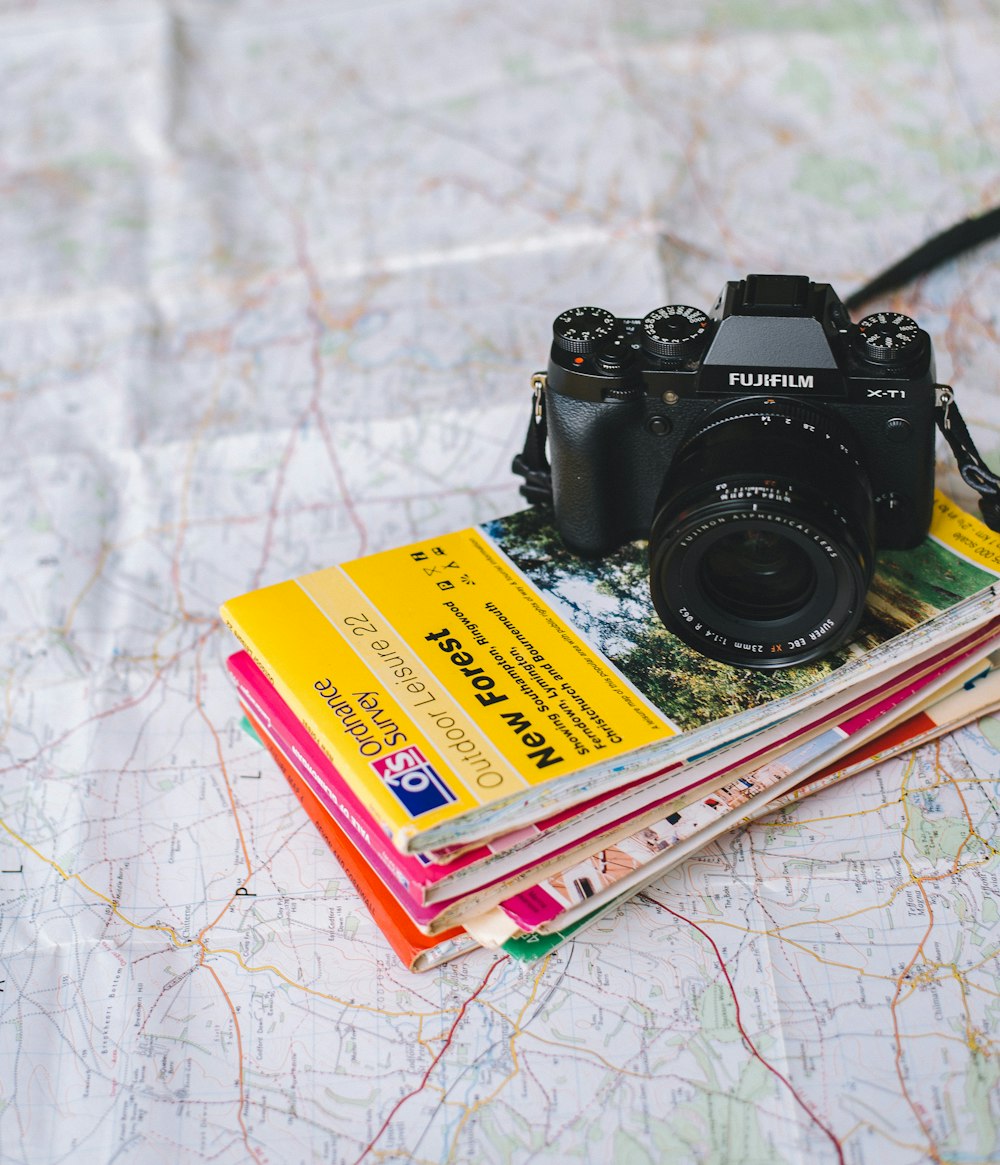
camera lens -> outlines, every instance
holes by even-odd
[[[755,397],[726,402],[705,416],[674,457],[659,496],[650,535],[651,588],[654,604],[665,625],[693,648],[724,663],[757,668],[779,668],[805,663],[828,653],[858,628],[873,570],[875,546],[874,502],[855,434],[836,415],[796,400]]]
[[[728,611],[741,618],[756,621],[782,619],[801,609],[815,592],[816,572],[808,555],[786,536],[765,529],[745,528],[725,535],[713,544],[701,560],[700,581],[707,596],[719,609]]]

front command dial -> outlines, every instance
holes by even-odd
[[[589,305],[570,309],[557,316],[553,324],[553,338],[556,345],[566,351],[577,354],[591,353],[599,344],[613,335],[617,324],[615,317],[609,311]]]
[[[921,333],[918,325],[911,317],[893,312],[881,312],[868,315],[858,323],[860,348],[867,359],[880,363],[904,363],[917,355],[921,348]]]
[[[643,319],[639,329],[642,345],[648,353],[661,358],[678,358],[690,355],[700,346],[709,322],[706,314],[699,309],[685,305],[667,305],[654,310]]]

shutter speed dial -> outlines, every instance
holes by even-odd
[[[699,309],[685,305],[665,305],[648,314],[641,322],[639,333],[643,348],[650,354],[660,358],[681,358],[692,354],[700,347],[709,322],[706,314]]]
[[[597,307],[583,306],[570,309],[557,316],[553,324],[553,335],[554,343],[565,351],[576,354],[584,354],[592,352],[601,343],[614,335],[617,324],[615,317],[609,312]]]
[[[868,359],[882,364],[905,363],[917,355],[921,349],[921,333],[918,325],[911,317],[893,312],[878,312],[864,317],[858,324],[858,340],[863,355]]]

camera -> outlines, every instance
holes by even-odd
[[[928,533],[933,502],[935,409],[938,403],[931,338],[912,318],[895,312],[875,312],[855,323],[831,286],[800,275],[755,274],[727,283],[710,313],[681,303],[660,307],[641,318],[620,318],[596,307],[574,307],[556,317],[547,374],[537,379],[537,406],[545,409],[555,522],[567,546],[586,556],[602,556],[629,539],[649,538],[650,583],[654,607],[667,628],[702,653],[729,664],[766,669],[803,664],[830,652],[857,630],[872,577],[876,548],[912,548]]]

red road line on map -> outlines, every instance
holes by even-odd
[[[320,405],[325,380],[322,361],[321,338],[328,325],[324,319],[325,298],[321,282],[309,252],[308,234],[303,216],[277,192],[250,142],[245,142],[248,159],[265,194],[288,220],[292,233],[297,261],[307,284],[310,300],[306,313],[312,335],[310,346],[310,360],[313,372],[312,395],[303,416],[312,413],[329,457],[346,512],[359,537],[359,545],[356,556],[364,554],[367,548],[368,531],[354,503]],[[272,494],[272,504],[259,574],[270,552],[277,503],[294,440],[285,448],[278,488]]]
[[[698,932],[711,946],[730,991],[734,1002],[736,1026],[752,1055],[787,1088],[795,1101],[813,1122],[828,1138],[835,1148],[839,1165],[844,1165],[845,1161],[842,1147],[836,1136],[816,1115],[786,1077],[761,1055],[742,1024],[740,1005],[736,990],[720,951],[713,938],[697,923],[673,910],[664,903],[653,897],[647,892],[643,892],[641,896],[680,921],[686,923]]]
[[[313,391],[309,407],[315,418],[316,426],[327,452],[348,517],[358,533],[359,543],[355,556],[359,557],[367,551],[368,531],[356,507],[321,407],[321,400],[325,380],[321,348],[322,337],[328,326],[324,319],[325,295],[308,247],[308,234],[303,217],[296,209],[282,205],[289,218],[293,233],[297,257],[309,288],[310,304],[307,313],[312,330],[312,341],[310,345],[310,361],[313,372]]]
[[[424,1089],[432,1072],[448,1049],[456,1031],[468,1007],[486,987],[490,978],[498,966],[509,959],[510,955],[505,955],[492,964],[478,987],[463,1003],[445,1038],[443,1045],[426,1070],[419,1084],[396,1102],[375,1135],[364,1149],[354,1165],[358,1165],[369,1154],[388,1127],[397,1112],[405,1102]]]
[[[247,1153],[259,1165],[263,1165],[263,1160],[251,1145],[244,1115],[246,1104],[244,1058],[241,1029],[235,1006],[216,970],[206,960],[205,937],[235,900],[235,894],[225,905],[217,917],[203,927],[197,936],[196,943],[199,949],[198,965],[207,969],[215,980],[230,1011],[236,1039],[239,1090],[237,1115]],[[220,772],[231,808],[233,821],[248,874],[240,885],[244,886],[254,872],[241,822],[234,792],[227,770],[220,737],[205,711],[200,692],[203,670],[201,664],[201,650],[207,637],[201,637],[195,649],[196,707],[215,744]]]
[[[33,755],[23,758],[11,765],[0,767],[0,775],[26,768],[37,761],[45,754],[54,750],[76,733],[97,722],[140,705],[156,691],[169,667],[176,662],[186,649],[180,649],[171,656],[157,669],[145,690],[135,696],[125,698],[114,706],[86,717],[77,724],[42,744]],[[214,626],[203,638],[215,632]]]
[[[253,585],[251,589],[255,589],[260,586],[260,579],[269,560],[273,543],[274,529],[278,516],[278,508],[285,485],[288,468],[298,440],[298,425],[292,427],[289,437],[282,452],[277,469],[273,477],[274,485],[267,510],[264,536],[262,540],[258,566],[251,579]]]
[[[368,551],[368,531],[359,513],[349,489],[346,477],[324,416],[317,400],[312,407],[317,429],[326,448],[332,469],[342,496],[344,507],[350,520],[357,531],[359,542],[355,557],[360,557]],[[319,364],[319,354],[317,349],[314,360],[318,370]]]
[[[239,814],[234,791],[229,777],[220,736],[207,714],[200,696],[200,681],[203,674],[201,663],[201,651],[203,641],[197,645],[194,662],[196,677],[199,682],[196,701],[197,710],[214,742],[217,754],[218,764],[232,812],[232,816],[247,871],[246,879],[241,884],[245,889],[245,883],[254,872]],[[203,940],[205,935],[228,908],[227,904],[217,918],[203,928],[199,935],[199,941]]]
[[[243,1136],[243,1140],[248,1153],[258,1165],[262,1165],[262,1159],[250,1144],[249,1137],[243,1114],[246,1102],[245,1091],[245,1081],[243,1061],[243,1050],[241,1032],[235,1007],[226,989],[214,968],[204,961],[205,951],[202,947],[199,963],[209,971],[215,980],[229,1008],[233,1022],[237,1046],[239,1073],[238,1077],[239,1089],[239,1099],[237,1115]]]

